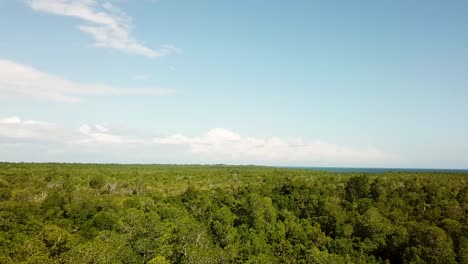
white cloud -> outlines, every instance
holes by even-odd
[[[117,49],[127,53],[142,55],[151,58],[155,58],[167,55],[173,53],[179,53],[181,50],[172,45],[163,45],[157,50],[149,48],[139,43],[131,34],[132,28],[132,18],[115,6],[108,2],[101,3],[99,0],[26,0],[26,3],[34,10],[57,15],[77,18],[87,22],[87,24],[76,26],[79,30],[92,36],[95,41],[95,46]]]
[[[82,96],[116,95],[135,94],[158,95],[173,92],[169,89],[151,88],[116,88],[111,86],[100,84],[84,84],[73,82],[59,76],[46,73],[29,66],[16,63],[12,61],[0,59],[0,95],[6,95],[25,96],[54,101],[71,102],[78,102]]]
[[[114,134],[111,133],[108,128],[102,125],[96,125],[92,126],[92,125],[85,124],[81,126],[80,125],[79,131],[85,138],[80,140],[79,142],[84,143],[107,143],[116,144],[123,143],[124,141],[122,137],[118,135]]]
[[[149,77],[151,76],[144,74],[137,74],[139,75],[135,75],[131,78],[134,80],[139,81],[145,81],[151,78]]]
[[[142,156],[138,156],[145,144],[139,144],[118,133],[108,126],[100,125],[83,125],[76,129],[67,128],[52,123],[33,120],[23,120],[16,116],[11,117],[0,118],[0,161],[21,162],[106,162],[138,162]],[[145,161],[149,162],[150,158]]]
[[[0,119],[0,139],[21,140],[36,140],[43,141],[45,140],[50,141],[57,138],[49,136],[53,134],[57,135],[57,131],[61,133],[55,124],[51,123],[33,120],[29,120],[23,121],[20,117],[14,116]]]
[[[78,129],[68,129],[53,123],[34,120],[23,120],[19,117],[13,116],[0,119],[0,142],[19,143],[53,143],[64,146],[83,146],[113,144],[134,144],[141,141],[133,139],[129,136],[120,135],[108,126],[100,124],[93,124],[95,125],[85,124],[81,125]]]
[[[318,162],[324,164],[344,164],[349,165],[370,164],[388,161],[392,159],[392,156],[374,148],[354,148],[345,146],[341,146],[323,141],[311,140],[306,140],[302,138],[286,138],[286,139],[275,137],[266,138],[244,137],[232,131],[222,128],[215,128],[200,136],[196,137],[190,137],[179,134],[154,138],[153,143],[159,145],[172,145],[185,146],[189,152],[201,159],[213,162],[227,162],[273,164],[314,164]]]

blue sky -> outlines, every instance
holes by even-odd
[[[109,1],[87,0],[0,1],[0,161],[134,162],[141,163],[209,163],[328,166],[415,167],[434,168],[468,168],[468,22],[466,1],[239,1],[121,0]]]

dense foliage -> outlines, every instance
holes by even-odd
[[[0,163],[0,263],[328,263],[468,263],[468,175],[452,173],[389,173],[377,175],[357,174],[340,174],[303,170],[260,167],[143,165],[18,164]]]

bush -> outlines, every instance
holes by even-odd
[[[95,189],[99,189],[105,185],[105,180],[103,176],[101,175],[96,175],[91,179],[89,183],[90,187]]]

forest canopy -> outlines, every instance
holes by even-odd
[[[459,173],[397,172],[380,174],[319,172],[310,170],[247,166],[143,165],[52,164],[0,163],[0,263],[294,263],[468,263],[468,174]]]

